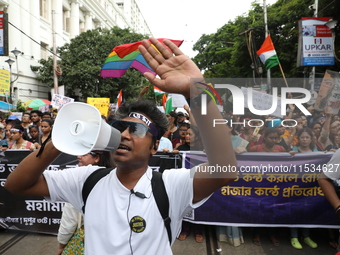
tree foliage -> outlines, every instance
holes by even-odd
[[[252,77],[255,72],[257,77],[261,77],[266,76],[265,71],[261,72],[262,65],[259,61],[256,52],[262,44],[265,38],[265,32],[264,15],[262,3],[255,1],[252,5],[251,9],[247,14],[237,17],[234,21],[230,21],[213,34],[208,35],[204,34],[200,38],[195,44],[193,49],[199,52],[193,59],[200,69],[204,71],[204,75],[209,78],[226,77],[230,78],[237,77]],[[298,45],[298,21],[303,17],[313,17],[313,11],[308,7],[314,3],[314,0],[278,0],[276,3],[267,7],[267,12],[268,28],[270,33],[283,69],[285,73],[286,77],[302,77],[303,67],[298,68],[296,64]],[[340,21],[340,1],[319,0],[318,17],[333,17],[333,19]],[[335,51],[340,57],[340,24],[335,29]],[[323,73],[326,69],[333,70],[339,70],[340,66],[338,61],[335,66],[322,66],[317,67],[317,72]],[[271,69],[272,77],[282,77],[279,67]]]
[[[83,32],[68,43],[57,49],[57,53],[60,58],[58,64],[62,70],[62,74],[59,78],[58,85],[65,85],[65,89],[67,96],[74,97],[75,90],[79,89],[84,99],[88,97],[102,97],[111,98],[111,102],[115,100],[121,88],[123,90],[125,98],[132,98],[137,97],[143,81],[145,80],[141,73],[134,69],[130,68],[127,71],[121,78],[100,77],[100,70],[106,58],[115,46],[123,44],[132,43],[147,38],[141,34],[133,33],[127,29],[122,29],[115,27],[110,30],[106,30],[100,28]],[[39,60],[40,66],[31,66],[32,70],[39,74],[38,80],[53,87],[54,86],[53,75],[53,57],[49,57],[47,60],[43,59]]]

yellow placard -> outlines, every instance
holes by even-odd
[[[6,70],[0,69],[0,96],[5,96],[10,94],[10,72]]]
[[[94,106],[95,107],[100,111],[101,115],[105,115],[103,116],[107,117],[110,104],[110,98],[94,98],[88,97],[87,99],[87,103]]]

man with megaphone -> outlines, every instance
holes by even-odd
[[[159,78],[150,73],[143,74],[150,82],[165,92],[183,94],[187,99],[199,129],[209,163],[194,167],[190,170],[182,169],[164,171],[162,177],[169,202],[168,217],[165,221],[170,222],[171,235],[169,235],[156,204],[151,184],[152,170],[148,165],[149,157],[156,153],[159,140],[167,129],[166,118],[153,103],[140,101],[124,104],[118,110],[119,120],[111,125],[121,133],[120,142],[113,154],[117,167],[99,181],[88,196],[84,215],[85,233],[85,255],[101,254],[172,254],[171,247],[180,231],[182,219],[188,212],[204,203],[212,193],[236,178],[236,160],[226,125],[213,125],[215,119],[223,119],[213,100],[203,95],[205,86],[203,77],[197,66],[174,44],[168,40],[163,40],[164,44],[151,37],[139,46],[140,51],[152,69],[158,74]],[[83,206],[82,187],[88,176],[99,167],[94,166],[56,171],[44,171],[61,152],[54,145],[53,135],[52,142],[47,143],[43,152],[37,157],[37,151],[26,157],[8,177],[4,187],[12,193],[33,196],[44,196],[50,201],[62,201],[69,202],[81,212]],[[201,114],[200,104],[204,105],[205,114]],[[224,171],[207,171],[211,167]],[[74,130],[78,130],[78,124]]]

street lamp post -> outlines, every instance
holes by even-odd
[[[13,103],[13,97],[12,99],[13,91],[13,84],[18,78],[19,77],[18,72],[18,58],[17,60],[18,55],[22,52],[19,50],[17,50],[16,46],[15,49],[11,51],[15,57],[16,61],[15,61],[10,58],[5,61],[6,62],[8,63],[10,71],[10,101],[12,105]],[[13,81],[12,76],[12,66],[14,62],[16,62],[17,72],[17,76]]]

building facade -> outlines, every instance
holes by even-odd
[[[54,44],[58,47],[70,42],[70,40],[85,31],[100,27],[105,28],[110,28],[116,26],[123,28],[129,28],[134,32],[152,36],[151,32],[135,0],[0,0],[0,10],[8,14],[8,42],[9,56],[0,56],[0,68],[11,71],[12,89],[12,99],[15,106],[17,100],[25,101],[36,98],[47,99],[51,88],[44,84],[39,83],[36,79],[36,75],[29,67],[38,65],[38,61],[43,58],[46,59],[52,54],[45,49],[51,49]],[[10,51],[16,49],[20,51],[17,57]],[[8,58],[15,61],[10,67],[8,63]],[[3,97],[0,100],[4,101]]]

